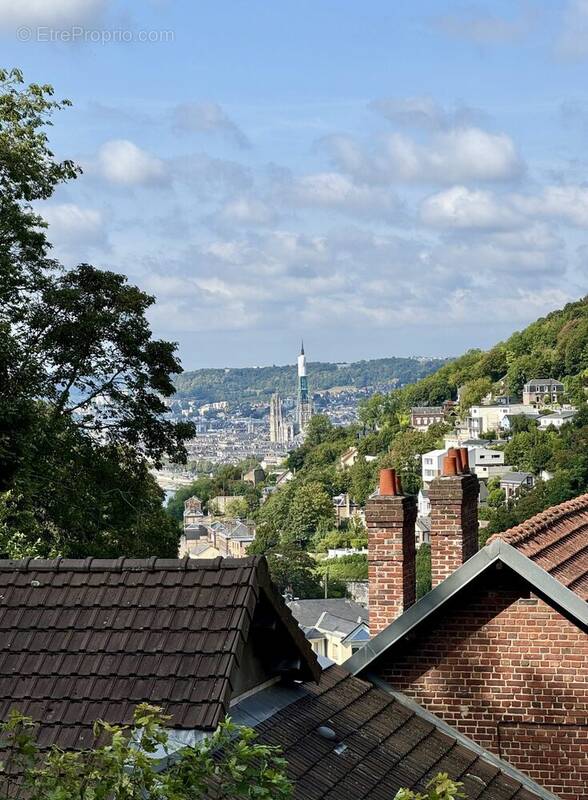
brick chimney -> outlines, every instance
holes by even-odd
[[[442,475],[431,482],[429,489],[429,497],[431,505],[431,543],[432,587],[437,585],[478,551],[478,505],[479,483],[477,476],[469,471],[468,448],[451,448],[444,459]]]
[[[372,636],[380,632],[405,610],[415,602],[416,587],[415,540],[415,525],[417,513],[416,498],[402,495],[400,480],[394,469],[385,469],[380,471],[380,487],[379,494],[369,499],[366,505],[366,520],[368,535],[369,615],[370,632]]]

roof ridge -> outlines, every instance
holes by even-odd
[[[186,556],[182,558],[159,558],[155,557],[139,559],[124,557],[114,559],[96,558],[92,557],[76,559],[60,557],[53,559],[39,559],[31,557],[19,560],[9,559],[0,559],[0,572],[25,572],[32,571],[54,572],[58,571],[89,572],[111,571],[115,572],[130,571],[148,571],[213,570],[254,566],[258,564],[262,556],[248,556],[241,558],[228,557],[224,558],[220,556],[213,559],[194,559]]]
[[[550,526],[574,513],[581,511],[588,511],[588,493],[586,493],[544,510],[506,531],[495,533],[488,539],[487,544],[499,539],[510,544],[518,544],[544,531]]]

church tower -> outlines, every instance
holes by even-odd
[[[312,415],[312,410],[311,401],[309,395],[308,384],[306,370],[306,360],[303,341],[300,354],[297,359],[298,375],[298,390],[297,413],[297,422],[300,432],[304,432],[307,424]]]

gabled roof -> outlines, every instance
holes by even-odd
[[[311,599],[295,600],[288,603],[289,608],[299,624],[304,627],[314,627],[321,616],[325,611],[341,619],[347,620],[357,624],[358,620],[368,622],[369,613],[366,607],[346,598],[333,598],[329,599]]]
[[[588,604],[578,595],[509,543],[497,538],[479,551],[382,631],[363,648],[345,662],[345,667],[354,674],[364,673],[372,662],[402,640],[458,593],[492,567],[499,561],[527,581],[537,594],[583,629],[588,629]]]
[[[557,800],[553,795],[402,695],[352,676],[342,667],[334,665],[325,670],[318,685],[303,685],[286,695],[281,687],[272,687],[234,707],[231,712],[234,722],[257,727],[262,742],[283,748],[290,778],[294,781],[294,800],[391,800],[401,787],[422,791],[426,783],[439,772],[446,772],[453,778],[463,782],[466,795],[473,800]]]
[[[501,482],[518,483],[525,483],[528,479],[533,477],[532,473],[526,472],[518,472],[512,471],[503,474],[501,478]]]
[[[172,728],[207,731],[215,728],[227,710],[238,681],[244,676],[241,667],[246,645],[270,624],[276,647],[271,653],[261,646],[256,651],[269,675],[280,675],[279,661],[288,660],[292,678],[316,680],[321,673],[315,656],[287,607],[270,582],[265,558],[251,557],[242,559],[118,559],[0,561],[0,719],[5,719],[13,707],[41,722],[40,742],[43,746],[56,743],[65,748],[86,746],[91,742],[93,721],[100,718],[112,723],[129,723],[135,706],[142,701],[160,705],[170,715]]]
[[[582,598],[588,602],[588,494],[584,494],[540,513],[508,531],[496,534],[488,542],[500,540],[509,544]]]

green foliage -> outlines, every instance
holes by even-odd
[[[296,374],[291,365],[254,368],[206,369],[183,373],[176,381],[179,396],[192,398],[201,403],[214,402],[224,400],[231,402],[257,402],[268,399],[272,393],[279,392],[284,395],[294,395],[296,391]],[[401,385],[416,380],[435,370],[444,362],[440,359],[428,359],[424,361],[412,358],[386,358],[357,362],[342,367],[332,363],[311,362],[307,364],[309,385],[315,391],[340,387],[362,388],[384,383],[392,384],[396,379]]]
[[[64,273],[50,256],[44,221],[34,212],[31,202],[47,199],[58,185],[80,173],[71,161],[56,161],[48,145],[47,130],[53,113],[69,103],[54,101],[51,86],[24,85],[21,72],[0,70],[0,493],[0,548],[4,554],[119,555],[121,546],[125,555],[164,555],[174,551],[179,530],[161,511],[162,494],[148,473],[147,459],[159,466],[165,457],[178,461],[185,460],[184,440],[192,434],[192,425],[166,420],[164,399],[175,392],[171,376],[181,371],[173,343],[153,340],[146,315],[154,299],[128,283],[121,274],[99,270],[85,263]]]
[[[378,467],[377,462],[373,461],[367,462],[364,456],[360,455],[355,463],[349,470],[350,476],[350,483],[349,490],[352,498],[359,506],[363,507],[371,493],[373,492],[377,484]]]
[[[348,581],[364,581],[368,579],[368,569],[367,556],[364,554],[354,554],[335,558],[327,559],[319,563],[317,567],[317,573],[322,576],[328,575],[329,581],[334,580],[343,582]]]
[[[265,800],[286,800],[291,797],[292,787],[286,775],[286,764],[278,748],[260,744],[253,729],[233,725],[228,719],[210,736],[193,746],[184,748],[170,759],[168,769],[160,769],[159,764],[169,753],[166,724],[170,720],[157,708],[144,703],[136,707],[133,726],[118,726],[99,721],[94,725],[95,747],[86,750],[64,751],[55,746],[41,751],[35,737],[35,727],[30,718],[13,711],[7,722],[0,724],[0,732],[5,758],[0,778],[0,788],[4,796],[53,800],[149,800],[194,800],[209,797],[212,789],[219,796]]]
[[[416,558],[416,594],[418,600],[432,589],[431,572],[431,548],[429,544],[423,543],[417,551]]]
[[[322,590],[315,571],[316,564],[306,551],[293,543],[283,542],[267,552],[268,565],[272,579],[280,592],[298,598],[314,598],[322,596]]]
[[[313,481],[299,485],[295,491],[289,509],[283,532],[283,537],[286,541],[295,543],[301,546],[305,546],[313,535],[320,529],[327,530],[333,527],[335,520],[335,516],[331,497],[320,482]]]
[[[438,773],[427,785],[425,793],[416,793],[408,789],[400,789],[395,796],[394,800],[458,800],[458,798],[466,798],[466,795],[460,790],[464,785],[460,782],[455,782],[449,778],[448,773]]]
[[[492,391],[493,383],[489,377],[484,376],[470,380],[460,388],[460,410],[463,413],[473,405],[477,404]]]

